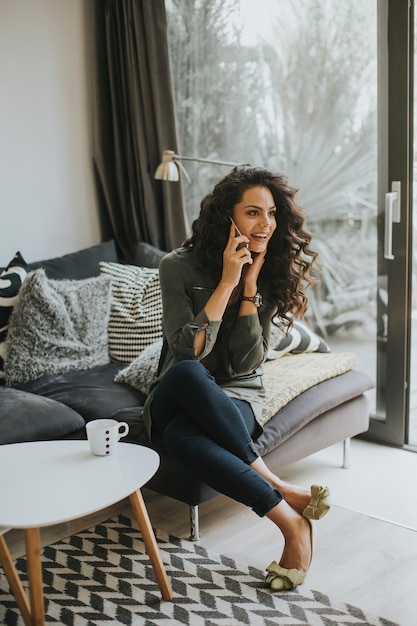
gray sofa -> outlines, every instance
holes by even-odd
[[[128,422],[130,426],[129,436],[123,440],[150,446],[142,421],[142,408],[145,398],[144,393],[130,384],[114,382],[115,375],[128,363],[111,360],[105,363],[82,369],[51,373],[10,386],[0,385],[0,444],[16,443],[26,441],[85,438],[85,425],[89,420],[110,417]],[[368,401],[364,393],[375,385],[368,376],[352,368],[312,385],[285,403],[266,421],[263,433],[256,443],[257,448],[274,472],[281,468],[337,442],[345,441],[343,465],[348,466],[348,443],[350,438],[366,431],[369,424]],[[163,451],[158,449],[161,459],[159,470],[146,486],[154,491],[182,501],[190,507],[191,538],[198,538],[198,505],[216,496],[215,492]],[[29,270],[43,268],[47,277],[54,280],[67,279],[81,280],[100,275],[99,261],[119,263],[115,242],[109,241],[69,255],[30,264]],[[147,244],[139,244],[134,253],[133,263],[138,266],[157,268],[162,254]],[[274,364],[269,371],[270,384],[274,385]],[[276,388],[280,386],[280,376],[276,375]],[[283,367],[288,356],[283,358],[279,367]]]

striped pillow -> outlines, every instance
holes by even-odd
[[[131,363],[147,346],[162,338],[162,303],[159,279],[159,270],[155,268],[148,268],[109,262],[100,262],[100,273],[110,276],[112,280],[112,302],[108,332],[109,354],[113,360]]]
[[[300,320],[295,320],[293,325],[288,334],[273,325],[271,327],[271,336],[269,349],[267,358],[270,360],[278,358],[288,353],[297,354],[305,352],[316,352],[325,353],[330,352],[330,348],[323,338],[311,330],[307,324]]]
[[[5,343],[7,335],[9,319],[14,306],[18,299],[20,288],[30,269],[19,251],[18,251],[5,269],[0,273],[0,380],[2,383],[5,376],[4,369]]]

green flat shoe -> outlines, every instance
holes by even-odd
[[[306,519],[313,520],[320,520],[330,510],[330,493],[329,488],[318,485],[311,485],[311,496],[310,501],[306,508],[303,510],[302,514]]]
[[[268,573],[266,577],[266,581],[270,586],[273,591],[277,591],[292,590],[298,585],[304,582],[306,574],[296,569],[289,569],[281,567],[276,561],[273,561],[266,569]]]
[[[307,573],[294,568],[288,569],[281,566],[274,560],[266,569],[268,573],[266,577],[266,581],[270,586],[273,591],[280,591],[291,590],[303,583],[306,577]],[[316,534],[316,529],[312,521],[307,518],[310,528],[311,555],[310,564],[313,556],[313,550]]]

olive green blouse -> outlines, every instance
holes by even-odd
[[[257,419],[261,417],[264,392],[262,377],[262,365],[267,355],[270,332],[271,319],[275,306],[268,305],[267,296],[260,287],[264,302],[255,314],[244,316],[238,316],[240,302],[227,308],[221,321],[209,321],[203,308],[218,284],[204,272],[192,247],[183,247],[168,253],[161,261],[159,272],[163,307],[163,324],[165,349],[162,354],[158,378],[146,400],[144,411],[144,423],[149,436],[151,435],[151,422],[150,407],[156,386],[163,375],[175,362],[185,359],[199,360],[211,373],[220,387],[231,397],[245,400],[250,403]],[[203,352],[197,356],[195,350],[195,336],[202,329],[206,329],[206,338]]]

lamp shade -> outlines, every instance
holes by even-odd
[[[174,160],[175,152],[170,150],[163,151],[163,157],[162,161],[157,168],[154,177],[155,179],[175,182],[179,180],[179,173],[177,165]]]
[[[232,167],[239,165],[238,163],[214,160],[200,157],[190,157],[177,155],[172,149],[163,151],[162,161],[157,168],[154,175],[155,179],[175,182],[179,180],[179,168],[185,176],[191,182],[187,173],[180,161],[182,160],[195,161],[199,162]]]

